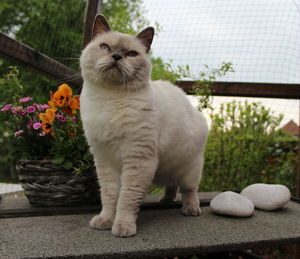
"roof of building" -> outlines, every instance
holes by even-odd
[[[282,127],[282,129],[291,134],[297,136],[299,135],[299,126],[292,120],[289,121],[289,122]]]

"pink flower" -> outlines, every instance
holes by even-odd
[[[45,136],[46,134],[46,132],[44,131],[40,133],[39,132],[39,136]]]
[[[36,111],[36,108],[33,106],[28,106],[27,109],[26,109],[28,113],[32,113]]]
[[[41,109],[49,109],[51,107],[49,105],[45,104],[46,105],[41,105]]]
[[[39,122],[37,122],[33,124],[33,128],[36,130],[37,130],[42,127],[42,124]]]
[[[24,131],[23,130],[19,130],[14,133],[15,137],[17,137],[23,134]]]
[[[7,111],[11,109],[12,105],[13,104],[8,104],[4,106],[1,110],[2,111]]]
[[[19,102],[19,103],[23,103],[33,100],[33,98],[29,97],[24,97],[20,99]]]
[[[56,115],[56,117],[59,121],[64,122],[68,119],[62,114],[60,113]]]
[[[28,125],[26,125],[29,130],[32,126],[33,126],[34,122],[35,121],[30,120],[27,124]]]
[[[36,109],[40,111],[43,110],[50,108],[50,106],[46,104],[44,105],[37,104],[33,104],[33,105]]]
[[[17,114],[21,116],[27,115],[25,114],[28,113],[24,110],[21,110],[17,111]]]
[[[18,106],[16,107],[11,107],[11,111],[14,115],[15,114],[19,111],[22,110],[22,107]]]
[[[41,105],[39,104],[34,103],[33,105],[37,110],[41,110]]]

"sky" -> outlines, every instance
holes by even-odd
[[[286,83],[300,84],[300,0],[213,0],[144,0],[145,16],[153,26],[157,21],[162,29],[153,41],[152,52],[154,56],[162,57],[164,61],[170,62],[171,59],[174,67],[178,65],[189,65],[194,75],[204,70],[203,63],[213,68],[219,67],[222,62],[232,62],[235,72],[216,80],[221,81],[252,82]],[[249,101],[260,101],[277,114],[281,113],[285,115],[283,124],[292,119],[299,124],[299,100],[294,100],[250,98]],[[215,108],[222,102],[227,102],[233,99],[229,97],[214,97]],[[234,98],[242,101],[246,98]]]

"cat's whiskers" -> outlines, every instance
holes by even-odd
[[[72,82],[77,80],[81,78],[81,72],[79,71],[74,74],[69,76],[67,76],[66,77],[56,80],[55,79],[55,84],[59,84],[67,82],[71,82],[72,84]]]
[[[128,91],[128,95],[129,93],[131,88],[134,88],[135,90],[139,90],[138,89],[135,82],[135,76],[133,68],[131,66],[124,62],[121,66],[122,68],[122,74],[124,78],[125,82],[125,86],[126,84]]]

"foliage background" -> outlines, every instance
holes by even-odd
[[[295,193],[296,165],[296,161],[298,145],[298,138],[278,129],[283,116],[276,116],[271,110],[267,109],[260,103],[236,102],[234,101],[226,104],[221,104],[219,110],[211,111],[210,115],[212,123],[205,155],[205,161],[203,177],[199,187],[200,191],[207,191],[216,190],[220,191],[229,190],[240,190],[253,183],[278,183],[287,185],[293,193]]]

